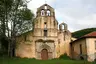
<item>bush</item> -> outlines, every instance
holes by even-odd
[[[96,58],[94,60],[96,63]]]
[[[3,48],[1,49],[0,50],[0,56],[6,55],[7,54],[7,50]]]
[[[60,59],[64,59],[69,60],[70,59],[69,55],[68,57],[66,53],[62,55],[58,58]]]

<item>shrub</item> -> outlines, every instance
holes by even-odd
[[[58,58],[60,59],[64,59],[69,60],[70,59],[69,55],[68,57],[66,53],[62,55]]]
[[[96,63],[96,58],[94,60]]]

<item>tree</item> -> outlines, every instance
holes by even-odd
[[[0,14],[0,27],[1,25],[0,32],[2,33],[0,33],[3,37],[2,36],[1,39],[4,38],[3,39],[3,40],[7,40],[9,42],[8,47],[8,53],[12,58],[13,54],[13,50],[15,49],[16,37],[16,35],[21,34],[23,32],[24,32],[28,31],[32,29],[32,23],[34,16],[34,15],[27,7],[27,1],[25,0],[0,0],[0,12],[3,12],[1,13]],[[4,42],[1,40],[2,42],[3,44]]]
[[[3,44],[4,46],[1,46],[4,47],[4,46],[6,47],[5,39],[6,40],[6,31],[8,30],[8,13],[10,11],[11,8],[11,5],[12,5],[12,0],[0,0],[0,44]],[[5,44],[4,43],[5,43]]]

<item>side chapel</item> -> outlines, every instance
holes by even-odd
[[[34,26],[33,30],[21,35],[17,37],[16,49],[15,50],[15,55],[18,57],[25,58],[23,57],[29,58],[33,58],[45,60],[54,58],[58,58],[61,55],[65,53],[69,56],[70,56],[70,49],[71,35],[70,30],[69,32],[68,27],[66,23],[64,23],[64,22],[59,25],[59,29],[58,26],[58,22],[55,17],[55,12],[53,8],[47,4],[45,4],[43,5],[38,8],[37,9],[36,17],[34,22]]]

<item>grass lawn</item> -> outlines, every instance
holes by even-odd
[[[24,59],[18,58],[8,58],[2,57],[4,58],[0,58],[0,64],[96,64],[94,63],[89,62],[85,61],[83,61],[77,60],[79,61],[75,60],[65,60],[61,59],[47,60],[40,60],[32,59],[22,58]]]

